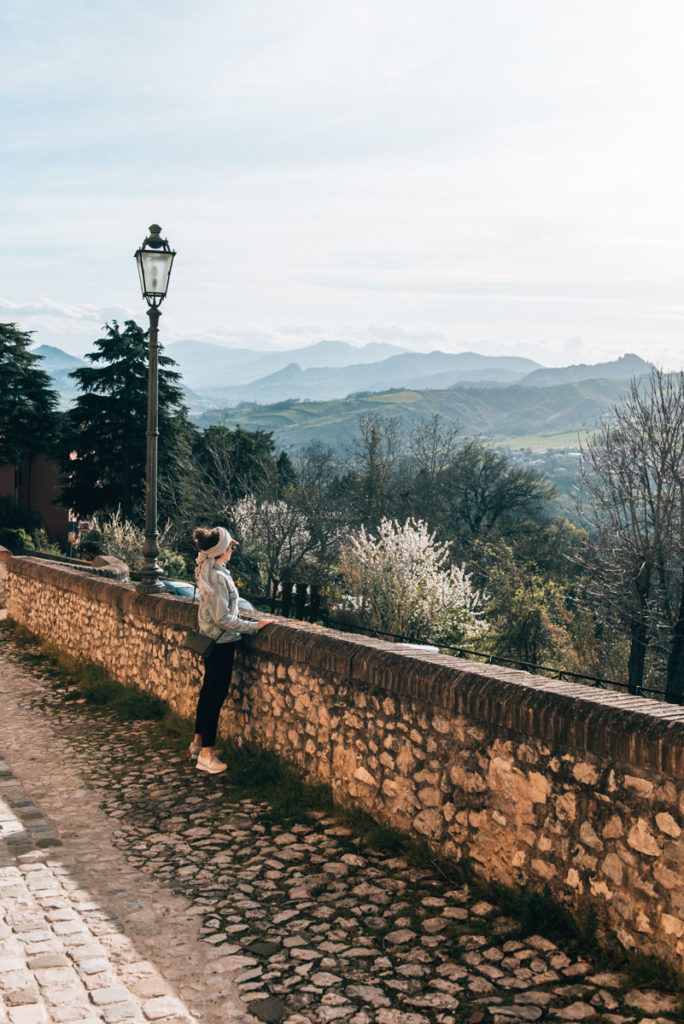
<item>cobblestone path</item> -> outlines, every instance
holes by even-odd
[[[360,848],[349,829],[332,816],[316,812],[311,823],[286,826],[270,823],[264,804],[235,797],[228,778],[200,775],[183,756],[148,750],[145,725],[122,725],[109,716],[62,701],[49,682],[17,660],[10,640],[0,638],[0,650],[0,858],[0,1023],[157,1021],[174,1024],[195,1020],[285,1022],[289,1024],[453,1024],[457,1022],[576,1021],[660,1024],[680,1019],[676,997],[631,988],[623,975],[597,971],[589,961],[573,960],[549,941],[536,935],[519,942],[501,937],[508,924],[494,907],[433,873],[381,852]]]

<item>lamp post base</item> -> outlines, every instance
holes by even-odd
[[[156,594],[164,593],[165,589],[163,585],[160,581],[160,578],[163,574],[163,570],[157,566],[156,571],[142,570],[142,577],[136,586],[137,591],[141,593]]]

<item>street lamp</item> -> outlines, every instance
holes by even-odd
[[[158,426],[158,324],[161,313],[159,307],[166,295],[173,261],[176,254],[169,246],[167,240],[160,237],[161,228],[154,223],[149,229],[149,235],[135,254],[143,295],[148,305],[149,328],[148,361],[147,442],[145,504],[145,537],[143,547],[143,568],[138,589],[146,594],[165,590],[160,581],[163,572],[157,561],[159,551],[157,515],[157,456]]]

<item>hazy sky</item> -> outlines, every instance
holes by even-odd
[[[37,330],[36,340],[83,353],[106,319],[146,318],[132,255],[155,220],[178,253],[161,325],[165,342],[188,336],[265,348],[339,337],[357,343],[381,338],[411,347],[523,354],[547,364],[594,362],[632,350],[669,368],[684,367],[684,4],[675,0],[359,0],[171,0],[151,8],[125,0],[25,0],[0,5],[2,146],[0,182],[4,211],[0,265],[0,318]]]

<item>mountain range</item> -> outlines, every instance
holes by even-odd
[[[596,379],[626,379],[649,372],[651,366],[636,355],[625,355],[611,362],[592,365],[580,364],[562,368],[546,368],[531,359],[512,356],[487,356],[472,352],[448,353],[437,351],[426,353],[410,352],[388,344],[374,343],[358,348],[340,341],[325,341],[313,346],[279,352],[257,353],[244,349],[230,350],[206,343],[186,341],[172,344],[166,352],[178,363],[192,413],[198,414],[211,408],[233,407],[245,403],[271,404],[290,399],[309,401],[329,401],[364,392],[379,392],[394,388],[434,390],[461,384],[481,388],[519,384],[524,387],[541,387],[566,382]]]
[[[506,437],[569,432],[594,428],[607,409],[624,394],[628,380],[650,373],[651,365],[635,355],[625,355],[611,362],[549,369],[523,357],[484,356],[474,352],[448,353],[414,353],[386,343],[372,343],[359,348],[340,341],[324,341],[315,345],[279,352],[259,352],[252,349],[228,349],[212,344],[188,340],[172,344],[165,351],[177,363],[191,416],[201,427],[215,422],[272,430],[278,443],[293,449],[318,438],[337,444],[355,431],[359,413],[375,410],[409,421],[437,412],[448,420],[458,421],[466,433]],[[88,363],[53,346],[34,348],[66,407],[78,392],[68,373]]]
[[[172,343],[165,352],[178,363],[185,385],[192,390],[200,392],[217,388],[217,380],[228,389],[253,382],[277,372],[294,363],[304,371],[314,368],[331,368],[346,367],[353,363],[362,364],[376,363],[408,351],[393,344],[373,342],[357,348],[344,341],[326,340],[304,347],[279,351],[260,351],[250,348],[228,348],[210,343],[186,340]]]

